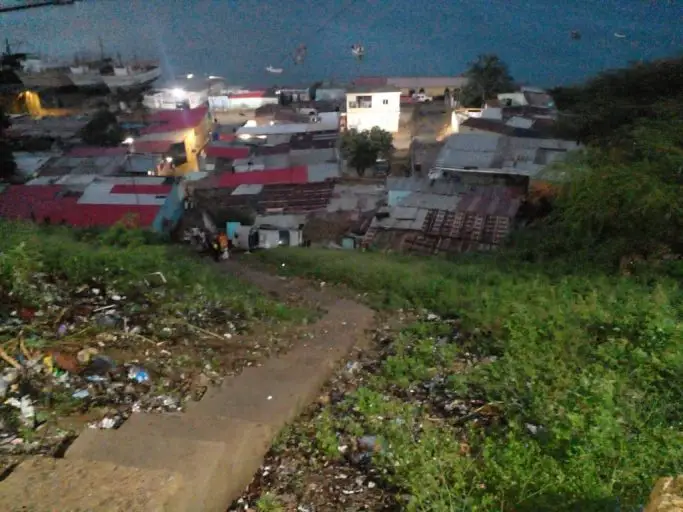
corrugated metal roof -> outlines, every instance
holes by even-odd
[[[64,223],[69,225],[82,227],[89,226],[110,226],[132,214],[138,217],[140,226],[147,227],[152,224],[160,208],[159,206],[120,205],[92,205],[80,204],[78,194],[63,196],[64,188],[60,186],[26,186],[20,185],[9,187],[0,197],[0,216],[8,218],[28,220],[34,218],[37,222],[42,222],[49,218],[50,223],[55,224]]]
[[[257,171],[237,173],[224,173],[218,179],[217,187],[236,187],[243,184],[267,184],[306,183],[308,179],[307,167],[293,167],[284,169],[275,169],[263,171]]]
[[[135,141],[132,147],[133,153],[142,153],[163,154],[169,151],[171,145],[176,143],[173,141],[144,140],[140,141]]]
[[[262,215],[257,215],[253,224],[257,226],[262,225],[269,225],[284,229],[297,229],[301,224],[305,224],[307,215],[305,214],[266,214]]]
[[[121,155],[125,155],[128,151],[126,147],[119,146],[117,147],[82,146],[73,148],[64,154],[65,157],[78,158],[84,158],[107,157]]]
[[[353,211],[360,211],[365,212],[377,209],[379,202],[383,199],[385,192],[384,187],[376,185],[357,185],[335,184],[327,209],[328,212]]]
[[[223,158],[236,160],[249,157],[251,150],[248,146],[240,146],[220,145],[212,144],[205,147],[204,151],[207,157]]]
[[[258,184],[242,184],[237,187],[232,193],[232,195],[252,195],[261,193],[263,189],[264,185]]]
[[[205,119],[208,114],[209,108],[204,106],[193,109],[160,111],[149,116],[150,125],[140,130],[143,135],[155,133],[175,132],[197,127]]]
[[[324,163],[308,165],[307,167],[308,179],[309,182],[320,182],[339,177],[340,173],[339,164],[335,162],[330,163]]]
[[[396,206],[403,207],[423,208],[432,209],[437,209],[451,211],[455,211],[457,208],[461,198],[457,195],[442,195],[416,192],[412,192],[406,196],[399,199]]]
[[[168,185],[135,184],[115,184],[111,189],[110,193],[115,194],[149,194],[153,195],[166,194],[170,193],[172,186]]]

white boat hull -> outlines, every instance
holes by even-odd
[[[67,73],[59,71],[50,71],[31,73],[17,71],[16,74],[26,88],[55,88],[72,86],[73,82],[68,77]]]
[[[103,77],[98,73],[77,74],[73,73],[69,73],[68,77],[75,86],[80,87],[90,87],[103,86],[104,82]]]
[[[134,73],[122,76],[110,75],[103,75],[102,78],[109,89],[113,91],[120,89],[139,87],[153,82],[161,76],[162,72],[160,66],[147,71]]]

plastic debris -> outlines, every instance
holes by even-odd
[[[149,375],[146,370],[136,366],[129,367],[128,375],[130,380],[133,380],[139,383],[148,382],[150,379]]]

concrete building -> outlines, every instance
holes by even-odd
[[[161,147],[164,142],[165,147],[170,148],[174,145],[182,144],[185,153],[174,155],[178,161],[177,166],[180,172],[192,172],[198,170],[198,154],[208,141],[212,123],[207,106],[195,109],[183,110],[169,110],[159,111],[150,116],[147,126],[139,130],[139,136],[135,137],[132,146],[133,152],[139,152],[144,143],[155,142]]]
[[[467,78],[461,75],[450,77],[383,77],[360,77],[354,80],[354,86],[391,86],[398,87],[404,95],[423,90],[427,95],[436,96],[441,96],[446,88],[451,90],[460,89],[467,84]]]
[[[219,112],[240,109],[248,110],[255,109],[270,104],[278,104],[278,98],[274,94],[264,90],[254,91],[244,90],[232,91],[209,95],[208,99],[208,103],[211,110]]]
[[[398,132],[401,112],[400,101],[401,92],[399,88],[392,86],[362,86],[349,89],[346,94],[347,103],[346,124],[347,128],[362,131],[378,127],[391,133]]]
[[[63,224],[81,227],[94,226],[109,226],[133,217],[132,221],[141,227],[152,227],[170,195],[174,193],[175,187],[163,178],[137,177],[105,177],[95,179],[82,188],[66,185],[40,185],[36,184],[11,186],[0,194],[0,217],[15,219],[32,220],[40,223]],[[178,216],[174,208],[173,214],[166,212],[166,218]],[[168,227],[168,222],[161,223],[163,228]]]
[[[143,105],[148,108],[154,110],[194,109],[207,104],[209,96],[221,94],[225,87],[225,82],[221,79],[207,79],[188,75],[188,77],[170,81],[163,85],[154,88],[143,96]]]
[[[554,162],[565,158],[568,152],[579,148],[576,142],[556,139],[513,136],[496,133],[465,133],[451,135],[446,141],[429,174],[430,179],[449,177],[472,185],[509,184],[516,177],[523,179],[537,179],[544,168]]]
[[[556,109],[555,104],[553,99],[545,90],[537,88],[522,86],[518,92],[502,93],[497,95],[498,101],[504,106],[528,106],[549,109]]]

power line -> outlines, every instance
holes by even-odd
[[[0,13],[12,12],[15,11],[26,10],[35,8],[53,6],[62,6],[71,5],[75,4],[77,0],[37,0],[33,1],[27,0],[23,4],[13,5],[4,7],[0,7]]]

